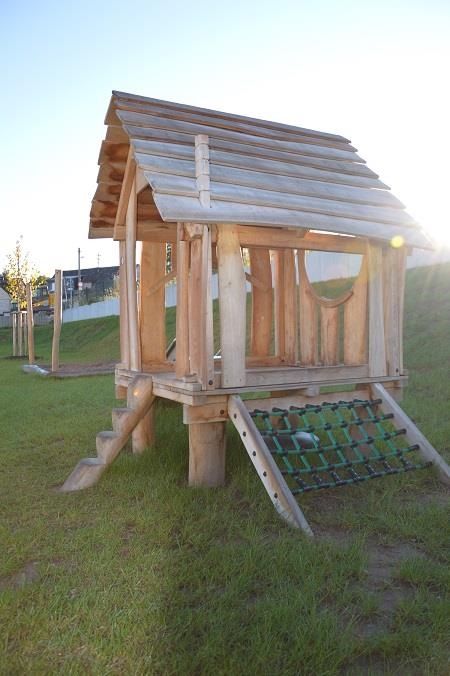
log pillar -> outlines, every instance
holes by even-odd
[[[226,439],[225,434],[226,426],[226,422],[208,422],[206,423],[193,423],[189,424],[189,485],[193,486],[216,487],[224,484],[225,480],[225,449]]]

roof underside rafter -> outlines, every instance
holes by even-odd
[[[407,245],[429,248],[430,243],[416,222],[405,212],[402,204],[367,166],[347,139],[336,135],[117,92],[113,92],[106,118],[108,129],[100,150],[98,184],[91,209],[90,237],[112,237],[128,157],[132,157],[140,174],[150,186],[152,198],[138,207],[138,217],[143,223],[166,224],[180,221],[203,223],[231,223],[321,230],[388,241],[395,235],[401,235]],[[196,154],[195,138],[202,140],[203,155]],[[200,188],[209,190],[209,200],[200,199]],[[199,180],[199,160],[205,173]]]

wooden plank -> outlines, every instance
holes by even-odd
[[[341,147],[354,150],[349,144],[349,140],[340,135],[300,127],[284,123],[277,122],[192,106],[145,97],[121,92],[113,91],[113,101],[114,107],[111,107],[106,119],[106,124],[113,124],[118,122],[115,113],[116,108],[142,111],[152,113],[157,113],[184,119],[185,116],[194,115],[196,120],[204,122],[207,117],[215,124],[220,123],[231,129],[237,129],[235,124],[243,123],[259,129],[265,128],[292,133],[308,138],[308,143],[317,142],[324,145],[328,144],[332,147]]]
[[[275,355],[283,359],[285,355],[286,350],[285,337],[286,339],[285,320],[285,305],[284,301],[285,285],[285,280],[283,260],[283,254],[284,250],[277,250],[273,252],[273,269],[274,289],[273,293],[274,301],[274,333]]]
[[[263,484],[277,512],[291,525],[302,530],[309,536],[314,535],[308,523],[275,462],[241,399],[237,396],[230,396],[229,401],[229,412],[230,418],[237,430],[251,460],[254,465]]]
[[[261,247],[272,250],[283,248],[304,249],[318,251],[325,251],[362,254],[366,253],[366,241],[360,238],[320,233],[299,229],[294,229],[247,226],[239,226],[238,230],[241,247],[254,248]]]
[[[119,324],[120,346],[120,354],[121,364],[128,369],[130,368],[130,348],[129,339],[128,306],[127,274],[126,255],[127,255],[125,242],[121,241],[119,244],[119,299],[120,311]]]
[[[325,366],[337,365],[339,361],[339,307],[320,307],[321,334],[320,347],[321,360]]]
[[[364,163],[363,159],[358,156],[355,151],[345,148],[334,148],[307,142],[302,137],[291,134],[265,129],[261,135],[257,135],[257,131],[249,127],[241,127],[239,131],[224,129],[223,127],[213,126],[207,123],[190,122],[185,120],[170,119],[144,113],[122,110],[118,110],[117,115],[121,122],[126,125],[142,126],[149,128],[157,128],[193,134],[206,134],[212,138],[219,138],[243,142],[247,144],[265,147],[278,147],[290,150],[299,154],[352,162]]]
[[[292,394],[285,394],[282,396],[275,396],[268,398],[245,399],[244,404],[249,412],[256,409],[269,411],[274,407],[287,409],[291,406],[303,407],[307,405],[313,405],[325,403],[336,403],[342,401],[351,401],[354,399],[366,399],[370,396],[368,389],[359,388],[354,390],[337,392],[324,393],[310,396],[299,394],[294,389]]]
[[[156,362],[165,363],[166,356],[165,299],[165,279],[166,247],[164,243],[142,242],[140,273],[140,325],[141,363],[143,368],[148,364]]]
[[[227,397],[220,397],[220,400],[216,399],[201,406],[183,406],[183,423],[186,424],[216,422],[226,421],[228,418],[228,412]]]
[[[268,249],[256,249],[250,248],[249,253],[250,266],[252,279],[257,281],[252,281],[252,306],[251,329],[251,355],[255,357],[265,357],[269,355],[271,342],[273,315],[272,275],[270,259],[270,253]]]
[[[55,270],[55,287],[54,310],[53,332],[52,343],[52,351],[51,368],[52,372],[57,372],[59,369],[59,349],[62,320],[62,270]]]
[[[228,183],[215,181],[216,168],[211,169],[211,184],[208,177],[208,193],[212,199],[259,206],[301,210],[316,213],[320,213],[392,224],[398,224],[412,227],[416,224],[407,213],[398,208],[393,208],[389,205],[374,206],[369,203],[355,201],[350,191],[345,188],[332,191],[320,188],[314,191],[306,189],[302,190],[300,181],[296,189],[296,193],[284,191],[283,181],[281,177],[272,174],[268,175],[268,179],[261,183],[255,179],[253,183],[259,183],[259,187],[242,186],[239,182],[239,176],[234,176],[234,172],[228,172]],[[182,176],[159,174],[152,176],[150,181],[153,190],[160,194],[177,195],[192,197],[198,197],[198,181]],[[268,186],[266,190],[260,188],[263,183]]]
[[[388,247],[383,253],[383,278],[384,302],[385,342],[387,365],[387,371],[389,375],[397,375],[401,373],[403,369],[402,348],[402,320],[403,292],[404,284],[402,280],[405,272],[406,256],[399,250]]]
[[[367,363],[367,264],[365,258],[363,258],[358,276],[353,286],[353,291],[352,295],[344,305],[344,343],[343,347],[344,357],[344,364],[358,364]]]
[[[105,139],[101,144],[98,161],[98,165],[110,161],[126,161],[129,153],[129,142],[117,142]]]
[[[436,469],[442,482],[450,487],[450,467],[442,457],[400,407],[395,400],[380,383],[376,383],[370,386],[374,397],[382,400],[381,407],[384,412],[393,414],[393,422],[397,427],[406,429],[406,434],[410,443],[419,445],[419,452],[425,461],[431,461]]]
[[[394,235],[401,235],[407,245],[429,248],[429,241],[420,231],[412,227],[382,224],[382,223],[289,209],[248,205],[230,202],[212,201],[211,207],[207,212],[199,204],[198,199],[186,197],[155,194],[155,202],[163,219],[168,221],[177,222],[181,220],[201,223],[212,222],[219,224],[234,223],[263,226],[282,226],[324,230],[334,233],[338,232],[351,235],[365,236],[375,240],[385,240],[390,241]]]
[[[125,242],[126,254],[127,299],[128,324],[130,357],[130,368],[135,371],[141,371],[141,359],[137,297],[136,264],[136,232],[137,198],[135,188],[135,182],[133,181],[130,193],[126,216],[126,238]]]
[[[209,154],[208,136],[205,134],[198,134],[195,138],[195,169],[196,179],[195,186],[198,193],[199,200],[201,205],[206,208],[210,208],[210,201],[211,197],[210,188],[210,177]]]
[[[189,307],[188,303],[189,299],[189,243],[182,240],[183,234],[183,225],[179,223],[177,229],[177,298],[176,329],[177,351],[175,371],[178,379],[190,373],[189,362]]]
[[[246,294],[245,277],[241,255],[237,227],[232,225],[217,227],[217,243],[220,325],[222,368],[221,383],[223,387],[241,387],[245,385],[246,301]]]
[[[307,277],[304,259],[304,252],[298,252],[299,286],[299,318],[300,340],[300,360],[303,365],[315,365],[318,361],[318,307],[315,298],[310,292],[310,285]]]
[[[387,207],[395,209],[403,209],[404,205],[387,190],[376,190],[349,185],[340,179],[340,174],[333,175],[330,181],[322,174],[307,178],[301,175],[292,176],[273,171],[269,160],[264,162],[240,156],[236,159],[227,153],[224,157],[211,149],[211,164],[210,177],[214,184],[215,193],[219,196],[223,193],[227,194],[227,184],[261,190],[274,191],[296,195],[310,196],[381,207]],[[192,159],[187,153],[180,159],[174,159],[169,149],[163,156],[154,154],[155,158],[145,162],[144,167],[157,166],[164,170],[164,161],[160,161],[161,156],[169,161],[165,164],[172,172],[177,168],[176,162],[181,161],[182,175],[160,173],[152,176],[152,187],[160,192],[195,195],[197,188],[196,184],[189,175],[186,163]],[[288,170],[297,174],[296,169],[288,167]],[[137,156],[142,159],[142,153]]]
[[[281,151],[278,145],[269,149],[240,143],[214,139],[213,146],[210,150],[210,157],[215,167],[233,167],[237,170],[254,170],[259,172],[280,174],[288,177],[309,179],[370,189],[389,190],[388,186],[375,177],[376,175],[363,164],[343,162],[337,160],[323,159]],[[192,144],[194,136],[187,134],[180,134],[136,127],[126,127],[132,137],[132,146],[136,153],[183,160],[194,161]],[[146,160],[142,159],[144,166]]]
[[[294,364],[298,362],[298,324],[297,291],[295,251],[286,248],[282,253],[282,262],[284,270],[284,287],[283,300],[284,306],[285,354],[286,362]]]
[[[367,255],[368,273],[368,303],[369,307],[368,326],[369,374],[374,377],[387,375],[386,366],[385,335],[383,303],[382,257],[382,252],[381,247],[369,243]]]

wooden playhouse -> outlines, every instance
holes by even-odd
[[[154,402],[158,396],[183,405],[183,420],[189,427],[189,484],[212,486],[222,484],[225,476],[225,431],[227,419],[235,425],[275,507],[292,524],[311,532],[294,496],[308,490],[351,483],[434,464],[443,480],[450,481],[450,468],[395,402],[406,380],[402,350],[402,322],[406,256],[412,247],[430,247],[429,241],[390,190],[357,154],[349,141],[341,136],[113,91],[106,117],[107,132],[100,151],[98,185],[92,204],[89,237],[114,237],[120,249],[120,358],[115,377],[118,398],[127,398],[127,407],[113,410],[113,431],[97,434],[97,457],[81,460],[65,483],[62,490],[74,490],[93,485],[131,437],[134,453],[153,444]],[[324,298],[310,278],[307,264],[312,251],[358,257],[359,271],[342,292]],[[169,350],[165,319],[165,286],[176,280],[176,344]],[[218,274],[218,317],[213,321],[212,280]],[[408,459],[414,450],[422,461]]]

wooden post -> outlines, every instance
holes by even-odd
[[[197,233],[191,241],[190,254],[189,296],[189,347],[190,369],[191,373],[196,374],[199,381],[202,385],[202,389],[214,389],[213,332],[211,286],[211,233],[208,225],[196,226]]]
[[[119,270],[119,292],[120,314],[119,323],[120,321],[120,353],[121,363],[126,369],[130,369],[130,350],[129,341],[128,318],[128,311],[127,298],[128,298],[127,287],[126,245],[125,241],[119,241],[119,259],[120,263]]]
[[[34,341],[34,321],[32,299],[32,290],[30,281],[26,285],[27,311],[27,321],[28,329],[27,333],[28,343],[28,356],[29,364],[34,364],[35,360]]]
[[[61,270],[55,270],[55,292],[54,315],[54,324],[52,344],[52,364],[51,369],[53,373],[59,370],[59,348],[62,318],[62,274]]]
[[[368,262],[368,289],[369,311],[369,374],[371,377],[386,376],[386,368],[385,335],[383,303],[382,255],[380,246],[369,243],[367,256]]]
[[[297,305],[297,287],[295,257],[295,251],[292,249],[285,249],[282,254],[282,261],[284,272],[284,284],[283,301],[284,307],[283,311],[284,317],[285,343],[285,358],[288,363],[296,364],[298,360],[298,328]]]
[[[361,268],[358,276],[353,286],[353,293],[351,297],[344,305],[344,364],[352,365],[357,364],[362,364],[367,362],[367,264],[365,256],[361,264]]]
[[[245,276],[240,249],[237,225],[218,225],[217,244],[220,320],[221,352],[222,370],[221,383],[222,387],[243,387],[246,381],[245,362],[246,330],[246,291]]]
[[[136,240],[137,218],[137,206],[136,183],[133,179],[126,215],[126,259],[127,293],[128,321],[130,356],[130,369],[136,371],[141,371],[141,360],[139,334],[139,324],[137,300],[136,259]]]
[[[222,422],[212,422],[208,423],[195,423],[189,424],[189,486],[198,486],[213,487],[223,485],[225,478],[225,433],[226,423]]]
[[[402,347],[402,327],[404,279],[406,260],[405,250],[398,250],[389,248],[384,252],[383,261],[384,310],[385,334],[385,344],[388,375],[397,376],[403,372]]]
[[[337,365],[339,361],[339,307],[327,307],[323,306],[320,308],[321,324],[321,360],[325,366]]]
[[[277,356],[284,357],[285,353],[285,310],[284,301],[285,281],[283,261],[283,250],[276,250],[274,253],[274,301],[275,327],[275,353]]]
[[[142,246],[140,273],[140,328],[141,360],[143,365],[151,366],[152,364],[165,362],[166,350],[165,305],[165,285],[164,281],[166,270],[166,244],[143,241]]]
[[[250,248],[249,253],[251,274],[252,292],[251,348],[251,354],[255,357],[264,357],[268,356],[270,351],[273,314],[272,277],[270,259],[270,253],[268,249]]]
[[[188,301],[189,279],[189,243],[184,240],[184,229],[183,224],[179,223],[177,227],[177,295],[176,318],[176,378],[182,378],[190,373],[189,358],[189,312]]]
[[[301,252],[298,257],[299,267],[299,294],[300,316],[300,356],[302,365],[313,365],[317,364],[318,356],[318,307],[315,299],[309,290],[309,282],[307,276],[304,258],[305,253]]]

